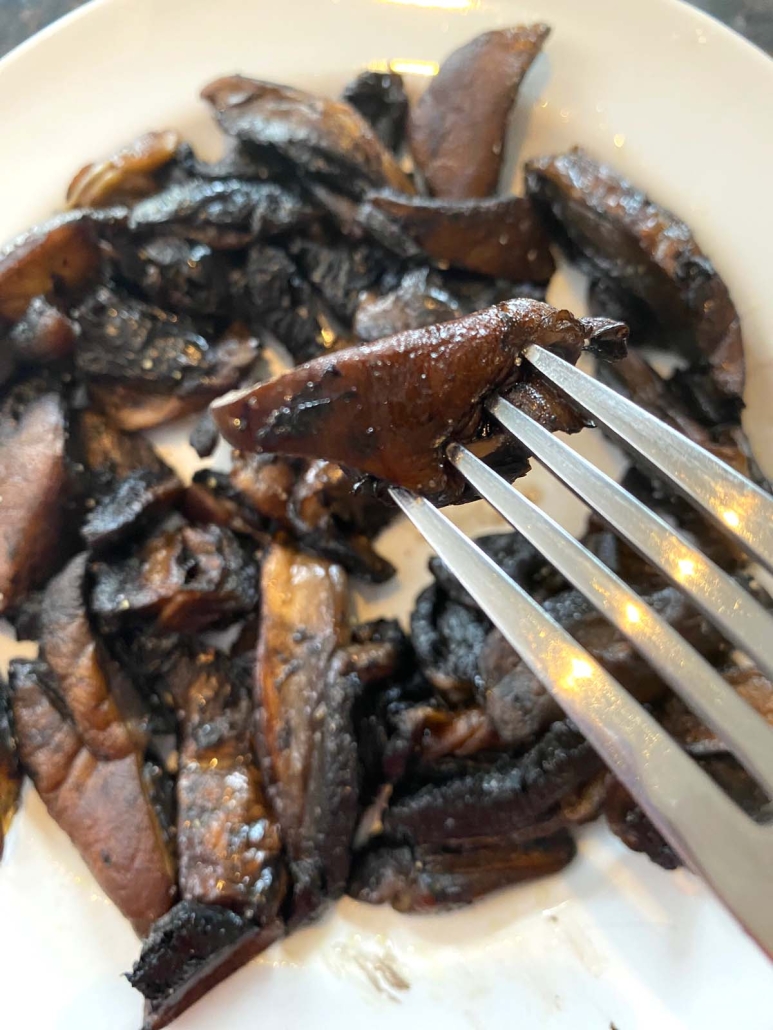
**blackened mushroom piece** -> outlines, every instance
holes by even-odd
[[[226,906],[263,925],[275,919],[285,886],[279,829],[269,812],[251,743],[253,724],[251,662],[242,660],[231,661],[210,651],[198,664],[197,675],[189,689],[183,725],[177,786],[179,881],[182,900]]]
[[[77,456],[87,471],[88,510],[80,533],[89,547],[98,548],[114,544],[132,534],[175,503],[182,493],[182,483],[174,472],[160,457],[151,443],[143,436],[122,432],[96,411],[86,410],[78,413],[76,420]]]
[[[349,104],[316,96],[290,87],[252,79],[237,75],[216,80],[204,88],[201,96],[211,104],[222,129],[259,154],[290,162],[301,176],[321,180],[352,196],[360,196],[368,188],[390,187],[404,193],[414,193],[413,185],[365,119]]]
[[[508,532],[489,534],[475,538],[475,543],[515,582],[531,591],[534,581],[544,569],[546,564],[545,560],[532,544],[516,530]],[[434,555],[429,562],[429,568],[439,588],[445,592],[452,600],[469,607],[477,607],[474,599],[438,557]]]
[[[214,987],[267,948],[283,935],[283,925],[277,921],[266,926],[260,926],[223,907],[182,901],[153,925],[143,945],[141,956],[126,979],[146,997],[145,1018],[142,1030],[162,1030]]]
[[[58,393],[46,390],[45,383],[37,390],[35,383],[27,383],[12,391],[0,408],[0,613],[9,610],[30,590],[43,584],[68,556],[68,542],[65,534],[69,490],[65,451],[67,426],[63,400]]]
[[[395,71],[364,71],[346,86],[342,94],[342,99],[356,109],[373,127],[384,145],[394,152],[399,150],[403,141],[409,108],[408,98],[405,91],[402,77]]]
[[[127,240],[117,239],[113,242],[113,256],[121,278],[132,284],[156,305],[170,310],[187,312],[196,315],[231,315],[230,280],[232,265],[229,254],[213,250],[208,245],[163,233],[140,239],[132,237]]]
[[[549,228],[590,273],[613,281],[623,295],[631,296],[635,311],[644,305],[661,326],[661,345],[683,351],[691,358],[702,357],[710,366],[712,378],[722,396],[740,399],[744,383],[744,356],[739,318],[726,286],[698,244],[688,226],[605,165],[599,164],[578,147],[565,154],[531,161],[526,166],[527,191],[545,216]]]
[[[329,675],[335,653],[349,642],[347,581],[344,570],[323,560],[309,557],[275,543],[264,559],[262,571],[262,614],[255,672],[256,747],[261,763],[268,794],[281,827],[294,885],[294,908],[300,917],[311,913],[319,904],[328,883],[328,843],[336,850],[336,860],[340,860],[343,840],[326,841],[325,828],[338,817],[355,819],[356,813],[356,791],[354,782],[336,782],[334,761],[339,761],[345,770],[347,756],[341,752],[350,749],[345,718],[347,700],[337,678]]]
[[[385,245],[408,258],[423,255],[443,264],[499,279],[544,283],[550,279],[555,269],[547,234],[530,200],[514,196],[465,200],[452,200],[402,196],[386,192],[367,194],[358,211],[359,222]]]
[[[493,31],[480,35],[454,52],[447,58],[412,111],[409,120],[409,139],[414,160],[434,195],[451,198],[486,197],[496,192],[503,156],[508,119],[522,81],[549,34],[548,26],[536,24]]]
[[[473,696],[478,669],[478,658],[491,628],[491,621],[477,606],[460,603],[448,596],[436,583],[426,588],[419,596],[411,616],[411,635],[421,670],[439,694],[451,705],[463,703]]]
[[[536,301],[514,300],[454,321],[404,333],[377,342],[326,355],[252,389],[229,394],[211,405],[222,434],[238,449],[329,459],[354,470],[426,495],[445,504],[463,497],[465,483],[445,456],[448,443],[482,441],[491,454],[491,435],[497,432],[484,406],[487,398],[500,391],[554,429],[578,429],[584,424],[571,407],[537,377],[523,374],[522,351],[533,344],[551,348],[574,363],[589,337],[619,356],[625,325],[581,320]],[[520,451],[521,473],[525,470]]]
[[[31,364],[54,362],[69,356],[75,345],[78,334],[78,326],[57,307],[43,296],[33,297],[23,316],[13,327],[9,334],[9,340],[14,356],[20,363]]]
[[[208,340],[189,317],[152,306],[114,288],[103,286],[96,289],[78,310],[77,316],[82,332],[76,354],[76,367],[86,379],[92,400],[121,428],[130,431],[148,428],[204,407],[212,398],[236,385],[257,356],[260,344],[244,327],[236,322],[220,339]]]
[[[100,207],[109,204],[127,203],[155,192],[158,188],[157,173],[173,159],[180,141],[178,134],[172,130],[146,132],[107,158],[84,166],[74,177],[67,190],[66,200],[68,208],[89,207]]]
[[[131,211],[128,227],[135,232],[161,232],[200,242],[216,250],[242,249],[259,236],[264,237],[299,227],[313,217],[313,210],[298,196],[277,184],[231,179],[199,179],[171,185],[166,190],[138,203]]]
[[[93,219],[87,211],[75,211],[54,218],[18,236],[0,250],[0,317],[12,321],[22,318],[33,298],[58,293],[70,296],[88,286],[96,276],[100,266],[100,252]]]
[[[229,530],[215,525],[197,527],[180,522],[162,527],[129,556],[116,560],[96,562],[93,567],[94,586],[91,598],[91,610],[104,625],[113,628],[140,620],[151,620],[158,631],[196,632],[208,626],[232,622],[253,610],[258,600],[257,570],[253,558]]]
[[[176,889],[172,860],[143,775],[143,761],[127,735],[111,724],[115,707],[97,704],[80,712],[76,726],[53,671],[43,662],[13,661],[10,667],[13,713],[21,763],[31,778],[48,811],[73,842],[103,890],[130,921],[140,936],[172,905]],[[91,725],[98,741],[111,741],[109,752],[102,746],[100,756],[91,751],[78,729]]]
[[[347,892],[358,900],[372,904],[390,903],[398,912],[429,912],[466,905],[495,890],[560,871],[575,857],[576,847],[568,832],[560,831],[552,836],[516,844],[506,838],[490,841],[483,845],[450,849],[424,847],[415,849],[405,844],[378,844],[357,858]]]
[[[549,692],[495,629],[479,653],[479,671],[485,708],[499,734],[512,746],[523,745],[562,715],[562,710]],[[652,702],[664,694],[666,686],[660,677],[612,624],[608,621],[576,590],[566,590],[544,601],[545,611],[564,628],[606,669],[641,702]],[[644,599],[658,615],[681,633],[696,650],[711,661],[719,660],[727,647],[722,637],[676,588],[666,584],[645,594]]]
[[[463,312],[456,297],[446,290],[432,269],[425,267],[411,270],[404,275],[396,289],[383,295],[367,294],[361,299],[354,316],[353,324],[354,332],[359,339],[367,342],[374,341],[405,331],[449,321],[459,317]]]
[[[561,799],[592,778],[601,768],[600,760],[588,743],[569,722],[555,722],[533,747],[520,757],[501,762],[438,784],[428,784],[394,802],[385,814],[383,822],[385,835],[410,842],[416,845],[442,846],[451,841],[507,836],[513,839],[530,840],[548,835],[547,823]]]
[[[16,810],[21,787],[22,777],[18,761],[16,744],[11,727],[11,707],[7,684],[0,677],[0,859],[2,858],[4,841]]]

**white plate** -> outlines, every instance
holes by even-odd
[[[196,94],[215,75],[237,70],[334,93],[354,71],[373,61],[395,58],[424,67],[483,29],[539,18],[554,26],[554,34],[523,89],[513,135],[523,157],[581,142],[687,219],[727,280],[742,317],[748,356],[748,426],[760,457],[771,471],[773,428],[768,399],[773,391],[773,222],[769,197],[773,144],[770,122],[773,63],[728,30],[674,0],[552,0],[521,4],[499,0],[104,0],[80,10],[0,62],[0,129],[2,133],[0,239],[24,228],[59,205],[68,178],[81,164],[147,128],[175,126],[198,145],[213,148],[217,137]],[[581,836],[581,854],[565,874],[500,893],[464,911],[441,916],[409,917],[344,901],[322,923],[275,947],[220,987],[174,1025],[183,1030],[307,1027],[345,1030],[442,1025],[445,1030],[500,1027],[643,1030],[677,1028],[770,1030],[773,969],[688,873],[666,874],[595,827]],[[4,1025],[42,1030],[138,1030],[141,1001],[119,976],[135,959],[139,945],[128,926],[101,894],[73,849],[28,789],[0,871],[0,1008]],[[365,610],[405,614],[424,573],[425,549],[408,528],[388,531],[383,546],[404,571],[403,586],[360,601]],[[528,480],[547,506],[578,529],[580,515],[561,492]],[[484,530],[493,523],[476,507],[459,516],[469,529]],[[182,456],[179,431],[160,434],[174,457]],[[562,278],[552,296],[572,298],[571,282]],[[406,989],[390,986],[389,968],[396,970]]]

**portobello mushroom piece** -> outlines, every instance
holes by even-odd
[[[33,380],[22,384],[8,394],[0,407],[0,563],[0,614],[12,610],[28,592],[42,585],[72,552],[67,530],[70,489],[66,456],[67,420],[62,395],[49,388],[45,381]]]
[[[496,191],[502,163],[508,121],[522,81],[549,34],[549,28],[541,23],[487,32],[473,39],[446,58],[437,74],[411,112],[409,119],[409,141],[415,163],[433,194],[448,198],[487,197]]]
[[[258,602],[258,574],[254,559],[230,531],[215,525],[195,528],[176,517],[152,534],[142,546],[126,557],[94,562],[92,568],[94,584],[91,596],[91,610],[103,626],[112,630],[141,621],[151,622],[156,631],[195,633],[207,627],[230,623],[252,611]]]
[[[40,296],[58,295],[70,299],[87,288],[96,278],[102,264],[94,212],[79,210],[59,215],[13,239],[0,250],[0,318],[13,322],[23,317],[33,299]],[[113,209],[103,217],[119,220],[125,216],[125,209]]]
[[[344,325],[351,326],[362,293],[372,288],[389,289],[399,280],[400,268],[393,255],[384,251],[376,244],[368,242],[353,244],[348,241],[322,242],[306,239],[298,239],[290,243],[289,251],[304,276],[321,295],[334,314]]]
[[[599,164],[578,147],[565,154],[531,161],[526,166],[527,192],[542,213],[551,232],[590,274],[612,280],[623,295],[634,298],[634,317],[640,317],[642,305],[651,312],[660,327],[662,344],[708,363],[712,380],[721,396],[739,402],[744,387],[744,357],[739,317],[727,288],[686,224],[658,205],[607,165]]]
[[[11,703],[6,682],[0,677],[0,860],[3,854],[4,839],[7,834],[17,807],[22,781],[22,775],[18,760],[16,744],[11,727]]]
[[[232,393],[213,403],[212,411],[223,435],[238,449],[326,459],[425,495],[441,503],[452,503],[464,496],[465,482],[448,460],[445,450],[450,442],[471,444],[478,441],[498,458],[496,443],[503,440],[485,410],[485,400],[498,392],[532,411],[552,429],[579,429],[583,423],[572,408],[522,365],[521,354],[532,343],[554,349],[568,360],[576,361],[587,340],[605,355],[619,354],[627,331],[623,324],[579,319],[535,301],[514,300],[452,322],[399,334],[381,341],[327,355],[254,388]],[[514,467],[524,468],[523,452]]]
[[[334,318],[320,296],[300,273],[298,267],[286,251],[276,246],[259,243],[250,248],[245,268],[234,287],[236,303],[241,306],[249,323],[266,326],[289,352],[295,362],[300,363],[341,345],[341,338]]]
[[[393,152],[399,152],[403,142],[409,109],[409,102],[405,91],[402,77],[396,72],[363,71],[343,89],[342,99],[357,110],[375,130],[382,143]]]
[[[338,820],[356,816],[356,746],[347,731],[348,689],[331,670],[335,653],[349,642],[347,581],[342,568],[276,543],[268,550],[262,565],[262,616],[255,669],[256,750],[262,767],[267,793],[280,824],[293,882],[293,910],[300,919],[317,909],[326,890],[342,888],[328,862],[326,831]],[[341,837],[332,841],[334,867],[345,860],[349,842]],[[336,778],[334,761],[349,777]],[[355,767],[347,769],[352,757]]]
[[[32,780],[51,816],[71,839],[102,889],[127,917],[140,937],[171,906],[176,891],[173,864],[143,773],[143,759],[125,730],[113,722],[117,711],[110,702],[90,704],[77,710],[77,724],[55,674],[45,662],[13,660],[9,670],[14,721],[21,764]],[[89,737],[99,742],[99,753],[93,752],[79,731],[89,728]]]
[[[128,204],[159,190],[159,171],[165,168],[175,157],[180,141],[179,135],[173,130],[150,131],[138,137],[106,159],[85,165],[74,177],[66,191],[67,208],[102,207],[111,204]]]
[[[481,846],[459,847],[452,849],[424,847],[416,848],[399,844],[380,844],[366,851],[357,859],[348,888],[349,895],[368,904],[390,904],[398,912],[428,912],[458,907],[472,902],[498,889],[560,871],[575,857],[576,847],[569,833],[563,830],[549,837],[516,844],[504,838]]]
[[[545,570],[546,560],[523,535],[516,531],[483,535],[475,538],[475,543],[515,582],[532,592],[535,580]],[[429,559],[429,568],[435,581],[440,589],[445,592],[452,601],[473,608],[478,608],[477,603],[437,555]]]
[[[136,204],[130,213],[128,227],[134,233],[160,233],[199,242],[216,251],[242,249],[259,238],[265,238],[302,227],[315,217],[316,211],[297,193],[277,183],[249,181],[237,178],[222,179],[194,179],[171,185],[167,189]]]
[[[32,298],[24,314],[11,330],[8,339],[14,357],[19,363],[33,365],[56,362],[69,357],[75,346],[79,331],[77,325],[54,304],[41,295]]]
[[[233,266],[230,255],[213,249],[204,243],[184,239],[173,235],[160,234],[144,239],[116,239],[113,243],[113,254],[117,275],[130,284],[156,305],[168,310],[186,312],[192,315],[215,316],[231,315],[230,278]]]
[[[358,210],[358,221],[381,243],[404,258],[428,257],[443,264],[482,275],[517,282],[547,283],[556,269],[549,247],[548,235],[530,199],[512,196],[466,200],[452,200],[401,196],[392,192],[368,192]]]
[[[181,733],[179,772],[177,779],[177,830],[180,894],[183,901],[225,906],[262,925],[274,921],[286,887],[279,828],[269,813],[258,769],[252,754],[251,738],[253,726],[251,662],[231,661],[211,650],[200,662],[197,675],[189,689]]]
[[[399,655],[394,640],[363,633],[352,640],[347,621],[347,587],[342,568],[275,543],[264,560],[262,574],[262,619],[256,659],[255,702],[257,716],[255,745],[262,765],[268,795],[281,826],[293,884],[291,921],[296,924],[309,918],[325,900],[338,898],[344,891],[350,863],[350,850],[358,814],[359,764],[354,708],[365,687],[392,673]]]
[[[470,606],[450,598],[436,583],[425,589],[417,598],[410,620],[411,636],[420,669],[439,695],[450,705],[464,704],[473,698],[478,672],[478,658],[491,630],[491,620],[476,606]]]
[[[217,395],[236,385],[258,355],[260,344],[243,325],[235,322],[222,337],[210,342],[187,315],[173,313],[146,303],[110,286],[99,286],[76,312],[82,332],[76,354],[76,368],[86,381],[91,399],[119,428],[131,431],[148,428],[202,408]]]
[[[213,108],[219,124],[225,133],[236,138],[260,157],[277,160],[282,164],[289,162],[301,177],[328,183],[346,194],[359,198],[368,188],[390,187],[404,193],[414,193],[414,186],[368,123],[350,104],[319,97],[289,87],[235,75],[216,80],[204,88],[201,95]]]
[[[474,706],[453,710],[434,704],[425,703],[405,707],[395,712],[391,720],[395,730],[395,737],[389,743],[389,751],[393,753],[397,749],[411,751],[419,766],[434,763],[450,756],[465,758],[500,751],[507,746],[497,732],[491,720],[483,708]]]
[[[511,746],[523,745],[563,715],[562,710],[546,688],[507,644],[497,630],[493,630],[479,653],[478,668],[484,707],[498,733]],[[651,702],[661,697],[666,689],[665,683],[619,631],[600,614],[578,591],[568,590],[544,601],[544,610],[564,628],[609,672],[641,702]],[[643,600],[670,625],[679,631],[692,646],[712,663],[720,659],[727,649],[726,642],[707,620],[691,606],[679,590],[668,584],[644,595]]]
[[[266,949],[283,935],[284,929],[280,921],[261,926],[221,906],[182,901],[153,925],[143,945],[140,959],[126,976],[131,985],[143,994],[146,1000],[143,1030],[162,1030],[218,984]]]
[[[382,296],[370,292],[361,299],[354,314],[353,327],[356,336],[361,340],[369,342],[409,330],[422,328],[458,318],[462,313],[458,300],[444,288],[436,274],[428,266],[406,272],[397,288]]]
[[[182,494],[183,486],[177,475],[160,457],[151,443],[143,436],[124,433],[96,411],[85,410],[76,414],[76,454],[86,470],[88,488],[87,513],[80,532],[85,542],[93,550],[116,544],[141,529],[175,504]]]
[[[547,836],[552,830],[548,828],[559,802],[598,773],[602,767],[601,760],[570,722],[555,722],[528,752],[517,758],[505,758],[496,763],[437,784],[431,783],[403,796],[392,803],[384,815],[383,823],[385,836],[420,846],[445,847],[452,841],[505,836],[521,842]]]

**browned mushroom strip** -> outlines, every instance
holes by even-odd
[[[549,34],[548,26],[536,24],[487,32],[475,38],[454,52],[447,58],[410,115],[409,122],[410,147],[415,161],[434,195],[457,198],[488,196],[496,191],[502,160],[508,119],[522,81]]]
[[[685,350],[690,357],[700,356],[709,363],[715,385],[726,397],[741,398],[744,382],[744,357],[739,318],[726,286],[684,222],[652,200],[608,166],[599,164],[578,147],[565,154],[532,161],[526,165],[527,191],[546,216],[547,223],[575,257],[579,257],[592,274],[603,276],[639,304],[643,303],[661,325],[663,346]]]
[[[276,155],[293,164],[301,174],[327,181],[345,193],[357,196],[369,187],[390,187],[405,193],[414,193],[414,187],[368,122],[349,104],[315,96],[290,87],[252,79],[237,75],[216,80],[203,89],[201,96],[212,105],[222,129],[267,158]]]
[[[545,390],[537,378],[520,384],[526,392],[518,392],[522,349],[532,344],[553,348],[569,360],[576,362],[588,336],[617,355],[626,336],[623,324],[581,320],[536,301],[514,300],[451,322],[403,333],[378,342],[326,355],[252,389],[226,395],[211,406],[221,432],[239,449],[324,458],[448,503],[460,499],[465,485],[444,454],[449,441],[470,443],[488,436],[493,428],[483,404],[497,390],[526,406],[554,429],[580,428],[583,424],[569,404]]]
[[[484,275],[514,281],[546,283],[555,270],[547,235],[529,199],[514,196],[460,201],[401,196],[383,192],[367,194],[359,209],[358,220],[386,245],[409,257],[423,253],[441,263]]]
[[[120,149],[109,158],[86,165],[74,177],[68,188],[66,196],[68,208],[95,207],[132,200],[156,191],[158,185],[153,175],[171,161],[180,142],[179,136],[174,130],[147,132]]]

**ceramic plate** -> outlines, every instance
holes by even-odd
[[[394,60],[416,89],[450,50],[483,30],[539,18],[555,30],[522,90],[510,140],[513,160],[582,143],[687,220],[727,281],[742,318],[748,354],[747,425],[762,463],[773,472],[773,290],[773,215],[769,199],[773,144],[770,122],[773,63],[728,30],[675,0],[547,0],[533,3],[481,0],[104,0],[87,6],[0,61],[0,238],[25,228],[59,205],[69,176],[84,163],[148,128],[176,127],[206,154],[217,148],[217,135],[197,95],[202,83],[234,70],[335,94],[351,75],[370,63]],[[216,990],[175,1024],[178,1030],[335,1027],[339,1030],[437,1026],[447,1030],[489,1030],[496,1027],[643,1030],[679,1028],[770,1030],[773,969],[694,878],[682,871],[670,875],[626,850],[599,825],[581,834],[579,858],[561,875],[491,896],[464,912],[413,918],[343,900],[320,924],[271,949]],[[28,788],[0,870],[0,1007],[4,1025],[42,1030],[138,1030],[142,1003],[120,975],[136,958],[139,945],[128,925],[99,891],[75,851]],[[406,526],[394,526],[381,543],[401,571],[401,583],[357,599],[363,612],[405,615],[425,578],[426,548]],[[582,511],[546,479],[529,476],[522,486],[575,531],[581,527]],[[178,428],[156,435],[168,456],[189,473],[192,453]],[[581,307],[576,282],[564,274],[556,279],[550,299]],[[479,504],[456,515],[466,528],[483,532],[496,522]],[[620,460],[588,434],[583,443],[611,468]],[[3,657],[31,649],[5,639]]]

